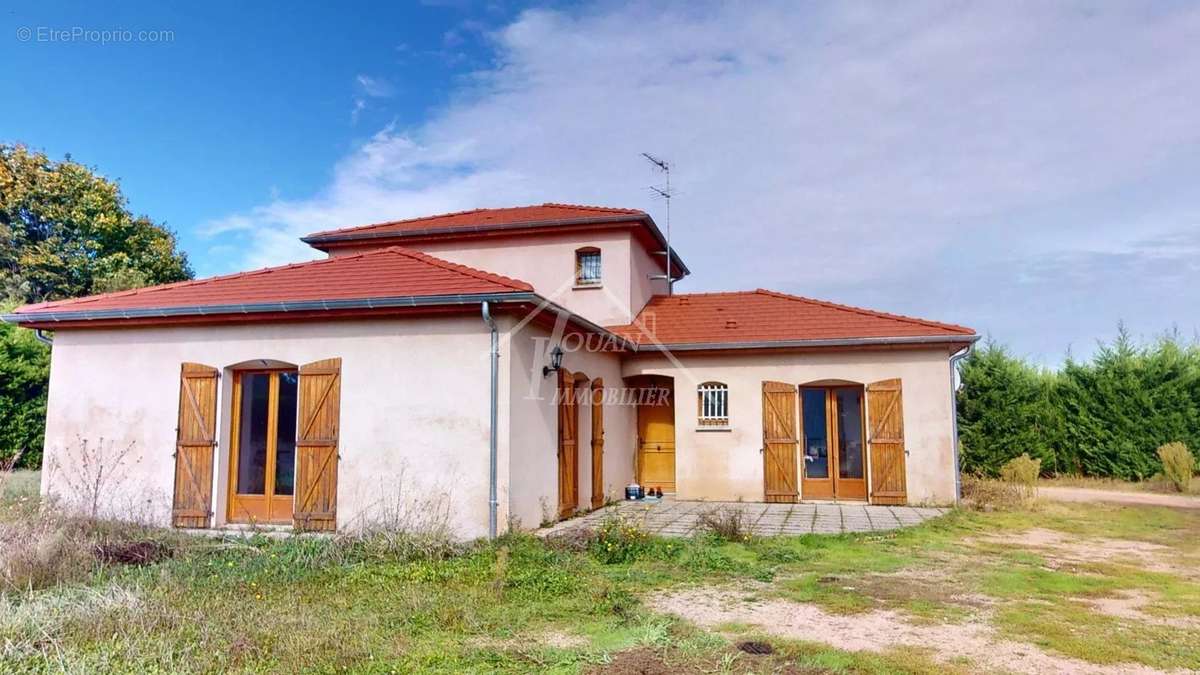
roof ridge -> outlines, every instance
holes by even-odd
[[[306,235],[307,237],[327,235],[337,233],[351,232],[364,229],[420,221],[432,220],[469,214],[471,213],[498,210],[498,208],[521,208],[519,207],[499,207],[497,208],[475,208],[424,216],[383,221],[361,225],[336,228],[319,231]]]
[[[704,292],[680,293],[673,293],[669,295],[665,294],[656,294],[651,298],[685,298],[705,296],[740,295],[753,295],[756,291],[708,291]]]
[[[337,234],[344,234],[374,228],[460,216],[475,213],[541,208],[565,208],[613,213],[623,215],[647,215],[643,210],[614,207],[609,207],[551,202],[545,202],[541,204],[536,204],[496,207],[484,207],[402,219],[391,220],[361,225],[329,229],[311,233],[305,237],[316,237]]]
[[[754,293],[795,301],[815,304],[844,311],[848,311],[869,316],[880,317],[912,323],[925,326],[959,331],[965,334],[975,334],[974,330],[964,326],[875,310],[802,296],[761,288],[757,288]]]
[[[610,207],[595,205],[588,205],[558,202],[545,202],[539,206],[546,207],[554,207],[611,212],[625,214],[645,214],[644,210],[619,207]],[[530,207],[508,207],[506,208],[531,208]]]

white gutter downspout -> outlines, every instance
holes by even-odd
[[[968,344],[964,349],[952,355],[950,359],[950,396],[952,419],[952,435],[956,504],[961,503],[961,484],[960,463],[959,432],[957,419],[956,370],[958,362],[970,354],[972,350],[973,344]]]
[[[497,511],[498,507],[497,472],[498,372],[499,351],[498,334],[496,325],[490,313],[489,301],[482,301],[481,306],[482,317],[490,329],[490,422],[489,445],[489,539],[495,539],[497,535]]]

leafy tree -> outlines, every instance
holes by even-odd
[[[43,441],[49,361],[49,349],[35,339],[33,332],[0,321],[0,463],[22,450],[21,466],[40,467]],[[15,303],[0,304],[0,311],[11,311]]]
[[[42,152],[31,152],[22,145],[0,145],[0,282],[7,297],[33,302],[79,296],[99,292],[183,280],[193,276],[185,254],[178,249],[174,233],[144,216],[133,217],[117,183],[68,158],[60,162],[52,161]]]
[[[70,158],[53,162],[42,152],[30,152],[25,146],[0,144],[0,300],[7,311],[17,304],[65,298],[183,280],[193,277],[186,255],[179,250],[174,233],[144,216],[133,216],[117,184]],[[12,456],[18,449],[23,449],[22,466],[38,466],[40,462],[49,367],[49,350],[35,339],[31,331],[3,324],[0,328],[0,458]]]

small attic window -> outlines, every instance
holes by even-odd
[[[597,286],[601,284],[601,253],[599,248],[587,247],[576,250],[576,286]]]

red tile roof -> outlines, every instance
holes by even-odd
[[[976,334],[970,328],[874,311],[759,289],[751,292],[711,293],[655,296],[641,311],[632,325],[608,327],[614,332],[642,345],[717,345],[741,343],[817,341],[863,338],[947,338],[946,342],[969,341]]]
[[[459,265],[415,251],[399,247],[388,247],[357,254],[270,268],[230,275],[91,296],[22,306],[15,310],[15,315],[29,315],[32,322],[39,313],[65,314],[70,312],[205,307],[266,303],[445,296],[450,295],[531,292],[533,288],[525,282]]]
[[[600,218],[639,220],[648,216],[643,210],[551,203],[545,203],[540,205],[471,210],[318,232],[308,235],[304,240],[319,239],[332,236],[347,237],[363,235],[374,236],[390,234],[402,235],[408,233],[473,227],[483,229],[494,227],[537,223],[541,224],[552,223],[570,224]]]

